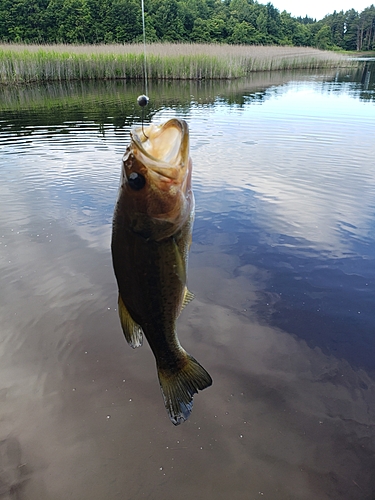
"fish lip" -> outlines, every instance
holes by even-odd
[[[128,153],[133,153],[143,164],[142,155],[146,158],[146,163],[145,167],[155,173],[170,180],[175,180],[180,176],[180,171],[189,165],[189,133],[187,121],[173,118],[159,126],[151,125],[145,128],[137,126],[133,127],[130,132],[132,143],[134,147],[133,151]],[[178,128],[181,134],[181,138],[177,156],[179,161],[172,164],[154,156],[144,148],[143,144],[148,138],[149,130],[153,131],[155,136],[159,136],[166,129],[173,126]],[[126,160],[127,152],[124,156],[124,161]]]

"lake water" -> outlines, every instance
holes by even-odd
[[[190,128],[196,202],[196,215],[189,267],[189,287],[196,297],[177,321],[180,342],[212,374],[214,385],[195,396],[193,413],[187,422],[175,428],[166,414],[158,385],[154,359],[148,345],[133,351],[123,338],[117,314],[117,291],[110,256],[111,220],[119,182],[121,157],[129,140],[129,127],[141,119],[135,98],[143,91],[139,84],[115,82],[0,88],[0,357],[0,498],[24,500],[202,499],[207,500],[374,500],[375,490],[375,65],[367,64],[356,70],[327,73],[280,73],[256,75],[249,81],[151,84],[149,90],[151,101],[144,121],[161,122],[175,116],[186,119]]]

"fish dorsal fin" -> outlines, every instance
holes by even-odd
[[[183,300],[182,303],[180,313],[195,297],[195,295],[191,292],[189,291],[187,287],[185,287]]]
[[[143,342],[143,331],[141,327],[133,320],[128,311],[124,303],[120,294],[119,294],[118,298],[119,314],[120,320],[124,335],[127,341],[132,348],[136,348],[142,346]]]

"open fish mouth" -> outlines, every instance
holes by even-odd
[[[139,162],[149,169],[158,174],[173,180],[178,180],[188,165],[189,161],[189,133],[186,121],[174,118],[160,125],[152,124],[143,128],[138,126],[131,129],[132,148],[132,152]]]
[[[194,200],[191,187],[192,163],[189,154],[189,130],[186,121],[174,118],[160,125],[151,124],[144,128],[138,126],[131,129],[131,141],[123,157],[122,184],[128,197],[122,198],[128,207],[128,216],[132,215],[133,221],[131,225],[134,231],[149,235],[152,233],[156,240],[169,236],[177,227],[181,227],[188,218],[194,204]],[[157,220],[158,229],[154,226]],[[162,232],[156,235],[157,230]]]

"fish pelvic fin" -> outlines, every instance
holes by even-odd
[[[193,407],[193,397],[197,392],[211,386],[212,380],[207,371],[189,354],[185,353],[186,360],[184,366],[179,371],[175,372],[164,370],[158,367],[158,375],[165,406],[170,419],[174,425],[178,425],[184,422],[189,416]]]
[[[143,342],[143,331],[141,327],[133,320],[124,303],[120,294],[119,294],[118,298],[119,314],[121,324],[123,332],[127,341],[132,348],[136,348],[142,346]]]

